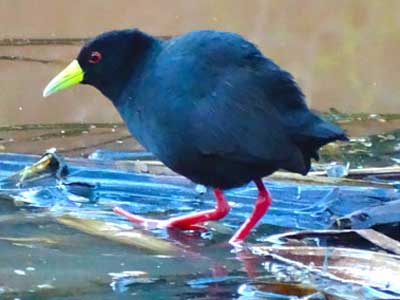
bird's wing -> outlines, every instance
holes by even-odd
[[[274,165],[291,170],[302,168],[304,163],[302,153],[290,138],[289,131],[285,124],[285,115],[275,107],[266,96],[262,80],[250,71],[238,68],[226,72],[224,76],[219,78],[219,82],[208,96],[197,100],[195,107],[191,111],[191,120],[197,120],[190,123],[187,130],[191,132],[191,136],[197,140],[196,145],[204,155],[217,155],[244,162]]]
[[[159,80],[157,84],[167,100],[172,113],[180,114],[178,127],[185,130],[186,143],[191,143],[204,155],[214,155],[246,163],[271,164],[294,171],[305,168],[303,155],[290,136],[291,131],[295,132],[304,120],[296,120],[296,112],[303,112],[306,108],[301,91],[295,84],[290,74],[282,70],[270,60],[264,57],[255,46],[236,35],[225,37],[207,35],[208,43],[196,37],[192,40],[177,40],[167,47],[163,57],[159,59],[158,74]]]

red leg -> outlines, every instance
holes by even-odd
[[[229,241],[232,244],[238,243],[242,242],[259,220],[264,216],[268,209],[272,201],[271,195],[265,187],[261,179],[256,179],[255,183],[258,189],[259,194],[255,204],[254,210],[250,216],[242,225]]]
[[[185,230],[205,230],[206,228],[200,225],[196,225],[196,224],[212,220],[218,220],[224,217],[228,213],[230,209],[229,205],[225,199],[223,192],[219,189],[214,189],[216,200],[216,205],[215,209],[194,213],[189,215],[172,218],[167,220],[163,220],[147,219],[130,213],[118,207],[114,208],[114,212],[121,215],[126,217],[130,221],[134,223],[139,224],[147,228],[161,228],[159,227],[177,228]]]

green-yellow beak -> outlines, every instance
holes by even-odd
[[[52,94],[69,87],[79,83],[83,80],[84,73],[77,60],[74,60],[61,72],[55,77],[51,80],[43,91],[43,97],[46,97]]]

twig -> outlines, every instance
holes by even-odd
[[[49,63],[61,63],[61,61],[55,60],[38,59],[29,57],[19,56],[14,56],[2,55],[4,56],[0,56],[0,60],[13,61],[32,62],[48,64]]]
[[[390,252],[395,254],[400,255],[400,242],[393,239],[375,230],[371,229],[365,229],[361,230],[355,230],[356,233],[362,237],[377,246]]]
[[[76,38],[12,38],[0,39],[0,46],[33,46],[54,45],[81,45],[87,41],[92,37],[78,37]],[[158,36],[158,38],[163,40],[171,38],[171,36]]]

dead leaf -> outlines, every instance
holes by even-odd
[[[357,233],[361,236],[369,241],[375,245],[379,247],[395,254],[400,255],[400,242],[397,241],[379,232],[372,229],[366,229],[364,230],[356,230]]]
[[[134,229],[133,228],[114,223],[91,219],[84,219],[72,216],[73,215],[64,215],[56,218],[57,222],[88,234],[108,239],[113,241],[147,250],[153,252],[164,254],[176,254],[180,252],[176,246],[169,242]]]
[[[270,257],[277,261],[294,267],[305,272],[311,272],[323,278],[327,278],[344,283],[356,284],[363,286],[367,286],[381,290],[400,294],[400,263],[400,256],[355,249],[324,247],[299,247],[281,246],[277,247],[263,246],[252,246],[251,251],[256,255]]]
[[[0,237],[0,240],[12,242],[21,243],[36,243],[51,244],[55,244],[59,243],[55,240],[49,238],[43,237]]]

